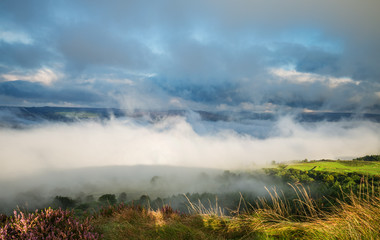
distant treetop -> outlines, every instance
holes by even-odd
[[[380,161],[380,155],[366,155],[366,156],[353,159],[354,160],[369,161]]]

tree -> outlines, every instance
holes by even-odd
[[[105,194],[101,196],[100,196],[98,200],[100,202],[104,204],[108,204],[112,205],[116,203],[117,202],[116,197],[114,194]]]
[[[150,181],[150,183],[154,186],[155,186],[161,183],[162,181],[161,177],[159,176],[153,176]]]
[[[118,202],[122,203],[126,202],[127,198],[127,194],[124,192],[123,192],[119,194],[118,198]]]
[[[87,195],[85,198],[85,202],[91,202],[95,201],[94,196],[92,195]]]
[[[360,157],[352,160],[370,161],[380,161],[380,155],[367,155],[363,157]]]
[[[56,196],[53,201],[53,207],[55,208],[59,208],[59,207],[64,209],[68,208],[72,208],[75,207],[76,203],[76,201],[71,198],[62,196]]]

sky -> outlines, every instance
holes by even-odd
[[[322,0],[318,1],[302,0],[268,0],[264,1],[254,0],[204,0],[182,1],[178,0],[144,1],[113,0],[109,1],[88,0],[78,1],[44,0],[36,1],[2,0],[0,4],[0,105],[15,106],[66,106],[109,107],[128,109],[174,109],[256,111],[260,112],[285,111],[323,111],[380,113],[380,0]]]

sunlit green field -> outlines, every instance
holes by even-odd
[[[288,164],[288,167],[305,171],[311,170],[312,169],[318,171],[323,171],[340,172],[338,173],[347,172],[354,172],[366,174],[376,175],[380,175],[380,162],[358,161],[346,161],[340,160],[336,161],[328,160],[322,160],[318,161],[302,162]]]

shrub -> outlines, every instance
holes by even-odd
[[[174,210],[170,205],[164,205],[160,210],[160,211],[164,217],[166,217],[174,214],[178,215],[182,215],[178,210]]]
[[[123,203],[127,201],[127,194],[125,192],[121,192],[123,193],[120,193],[118,199],[119,203]]]
[[[129,207],[123,203],[119,203],[121,204],[110,205],[102,207],[99,211],[95,216],[96,217],[102,216],[103,217],[109,217],[116,213],[119,213],[125,210],[126,209],[131,208]]]
[[[0,214],[0,227],[2,227],[6,222],[8,218],[7,215],[3,214]]]
[[[14,217],[9,217],[6,223],[0,230],[0,239],[54,239],[100,239],[99,234],[93,231],[93,227],[91,226],[88,218],[81,222],[74,218],[72,211],[59,209],[55,210],[50,208],[38,212],[37,209],[35,213],[27,214],[20,212],[14,211]]]
[[[100,200],[98,201],[104,204],[107,204],[112,205],[116,203],[117,202],[116,197],[114,194],[103,194],[105,195],[100,196],[98,200]]]
[[[76,201],[68,197],[60,196],[56,196],[54,199],[53,203],[53,207],[56,208],[61,208],[65,209],[70,208],[74,208],[76,204]]]

